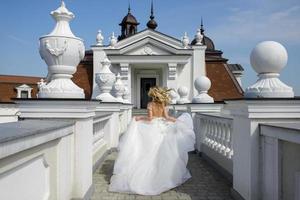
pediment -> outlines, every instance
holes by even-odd
[[[106,49],[107,54],[136,55],[169,55],[188,54],[192,54],[192,49],[183,48],[181,41],[166,35],[159,32],[147,29],[130,37],[126,38],[122,40],[117,43],[114,49]]]
[[[149,38],[134,44],[136,45],[131,45],[126,48],[122,49],[121,51],[123,55],[173,55],[174,53],[173,51],[172,53],[172,48],[169,47],[159,43],[160,42],[151,41],[153,40]]]

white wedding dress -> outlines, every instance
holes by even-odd
[[[193,129],[193,122],[191,117],[187,112],[177,118],[176,122],[167,121],[163,118],[154,118],[151,122],[143,121],[138,121],[132,119],[127,131],[122,137],[118,148],[119,152],[118,156],[115,162],[113,174],[109,187],[109,191],[139,194],[144,195],[156,195],[175,187],[183,183],[192,176],[190,174],[186,167],[188,159],[188,152],[194,150],[195,136]]]

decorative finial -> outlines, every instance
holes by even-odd
[[[196,36],[195,34],[196,45],[202,45],[202,42],[203,36],[201,32],[201,29],[197,29]]]
[[[293,88],[288,86],[279,79],[280,71],[286,66],[288,59],[288,55],[286,50],[284,46],[277,42],[273,41],[265,41],[258,44],[252,51],[250,57],[250,62],[253,68],[258,74],[258,79],[256,83],[246,89],[244,95],[248,98],[293,98],[294,96]]]
[[[203,25],[203,18],[201,16],[201,26],[200,30],[202,35],[204,35],[204,30],[205,32]]]
[[[115,36],[114,32],[112,32],[112,34],[109,39],[110,39],[110,46],[111,48],[115,48],[116,43],[118,42],[116,37]]]
[[[182,42],[183,46],[185,49],[188,48],[189,42],[190,42],[189,38],[187,34],[187,32],[185,32],[183,37],[182,38]]]
[[[153,0],[151,2],[151,12],[150,19],[147,24],[147,26],[150,30],[151,29],[155,30],[157,26],[157,24],[155,20],[153,19],[155,18],[154,15]]]
[[[103,46],[103,42],[104,38],[102,34],[102,31],[100,30],[98,30],[98,33],[96,37],[97,46]]]
[[[209,95],[208,94],[208,90],[209,90],[211,86],[211,82],[209,78],[205,76],[200,76],[194,81],[194,85],[199,94],[194,97],[193,96],[192,102],[195,103],[213,103],[214,101],[214,99]]]
[[[62,0],[61,3],[61,7],[65,7],[65,2]]]

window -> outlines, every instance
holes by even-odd
[[[29,94],[28,96],[28,91],[21,91],[21,98],[28,98]]]
[[[31,94],[32,88],[29,86],[25,84],[22,85],[17,87],[16,86],[17,94],[17,98],[31,98]]]

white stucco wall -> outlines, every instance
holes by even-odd
[[[282,189],[283,199],[295,199],[297,190],[299,194],[299,188],[296,188],[296,175],[297,171],[299,174],[300,170],[300,159],[299,155],[300,151],[300,144],[298,144],[290,142],[283,141],[282,144]],[[299,179],[298,182],[300,181]]]

